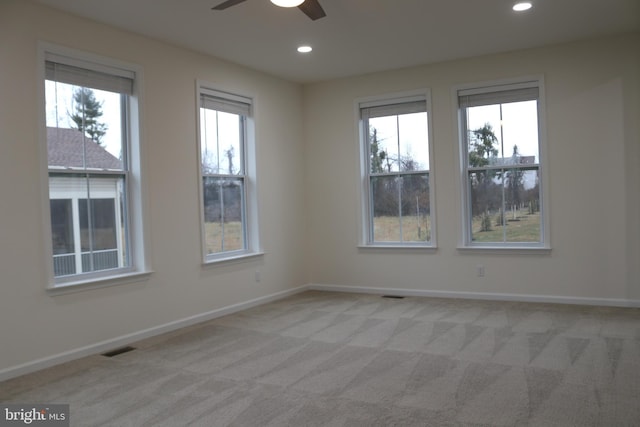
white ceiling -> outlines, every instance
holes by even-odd
[[[516,0],[319,0],[328,16],[313,22],[296,8],[290,9],[276,7],[267,0],[250,0],[222,11],[210,10],[223,0],[35,0],[41,3],[121,28],[202,52],[297,82],[310,82],[397,68],[552,44],[599,36],[640,30],[640,0],[532,0],[534,6],[530,11],[517,13],[510,9]],[[295,52],[299,44],[311,44],[314,49],[312,53],[304,55]]]

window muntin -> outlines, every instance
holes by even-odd
[[[249,178],[247,166],[248,123],[251,117],[252,99],[200,87],[199,108],[199,152],[201,179],[202,219],[203,249],[205,262],[214,261],[249,253],[253,250],[249,233],[249,223],[247,213],[247,201]]]
[[[128,159],[130,144],[129,118],[135,73],[106,65],[45,52],[45,100],[47,155],[49,181],[50,217],[54,276],[56,285],[73,284],[87,280],[105,278],[131,271],[133,266],[129,220],[128,202],[131,170]]]
[[[465,184],[465,244],[471,246],[513,246],[520,247],[544,245],[541,184],[539,122],[539,82],[534,81],[496,87],[467,89],[458,92],[462,136],[463,164]]]
[[[368,245],[433,246],[431,204],[429,128],[426,97],[421,95],[401,98],[360,103],[360,113],[362,128],[363,151],[366,158],[365,183],[366,192],[365,239]]]

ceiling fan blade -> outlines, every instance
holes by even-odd
[[[297,7],[311,19],[315,21],[316,20],[326,16],[325,12],[317,0],[305,0],[302,4]]]
[[[212,8],[212,10],[223,10],[230,7],[246,1],[247,0],[227,0],[223,2]]]

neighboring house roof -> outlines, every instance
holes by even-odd
[[[84,135],[81,131],[74,129],[47,127],[48,165],[53,167],[78,168],[107,169],[122,169],[122,162],[90,138]]]
[[[495,158],[491,164],[494,166],[497,165],[503,166],[502,165],[529,164],[536,164],[536,156],[519,156],[514,159],[514,157]]]

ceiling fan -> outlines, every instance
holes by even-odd
[[[312,20],[316,20],[326,16],[325,12],[317,0],[294,1],[292,5],[286,4],[287,3],[292,3],[291,1],[285,2],[281,0],[270,0],[276,5],[284,7],[292,7],[296,6]],[[214,10],[223,10],[243,2],[247,0],[226,0],[211,9]]]

